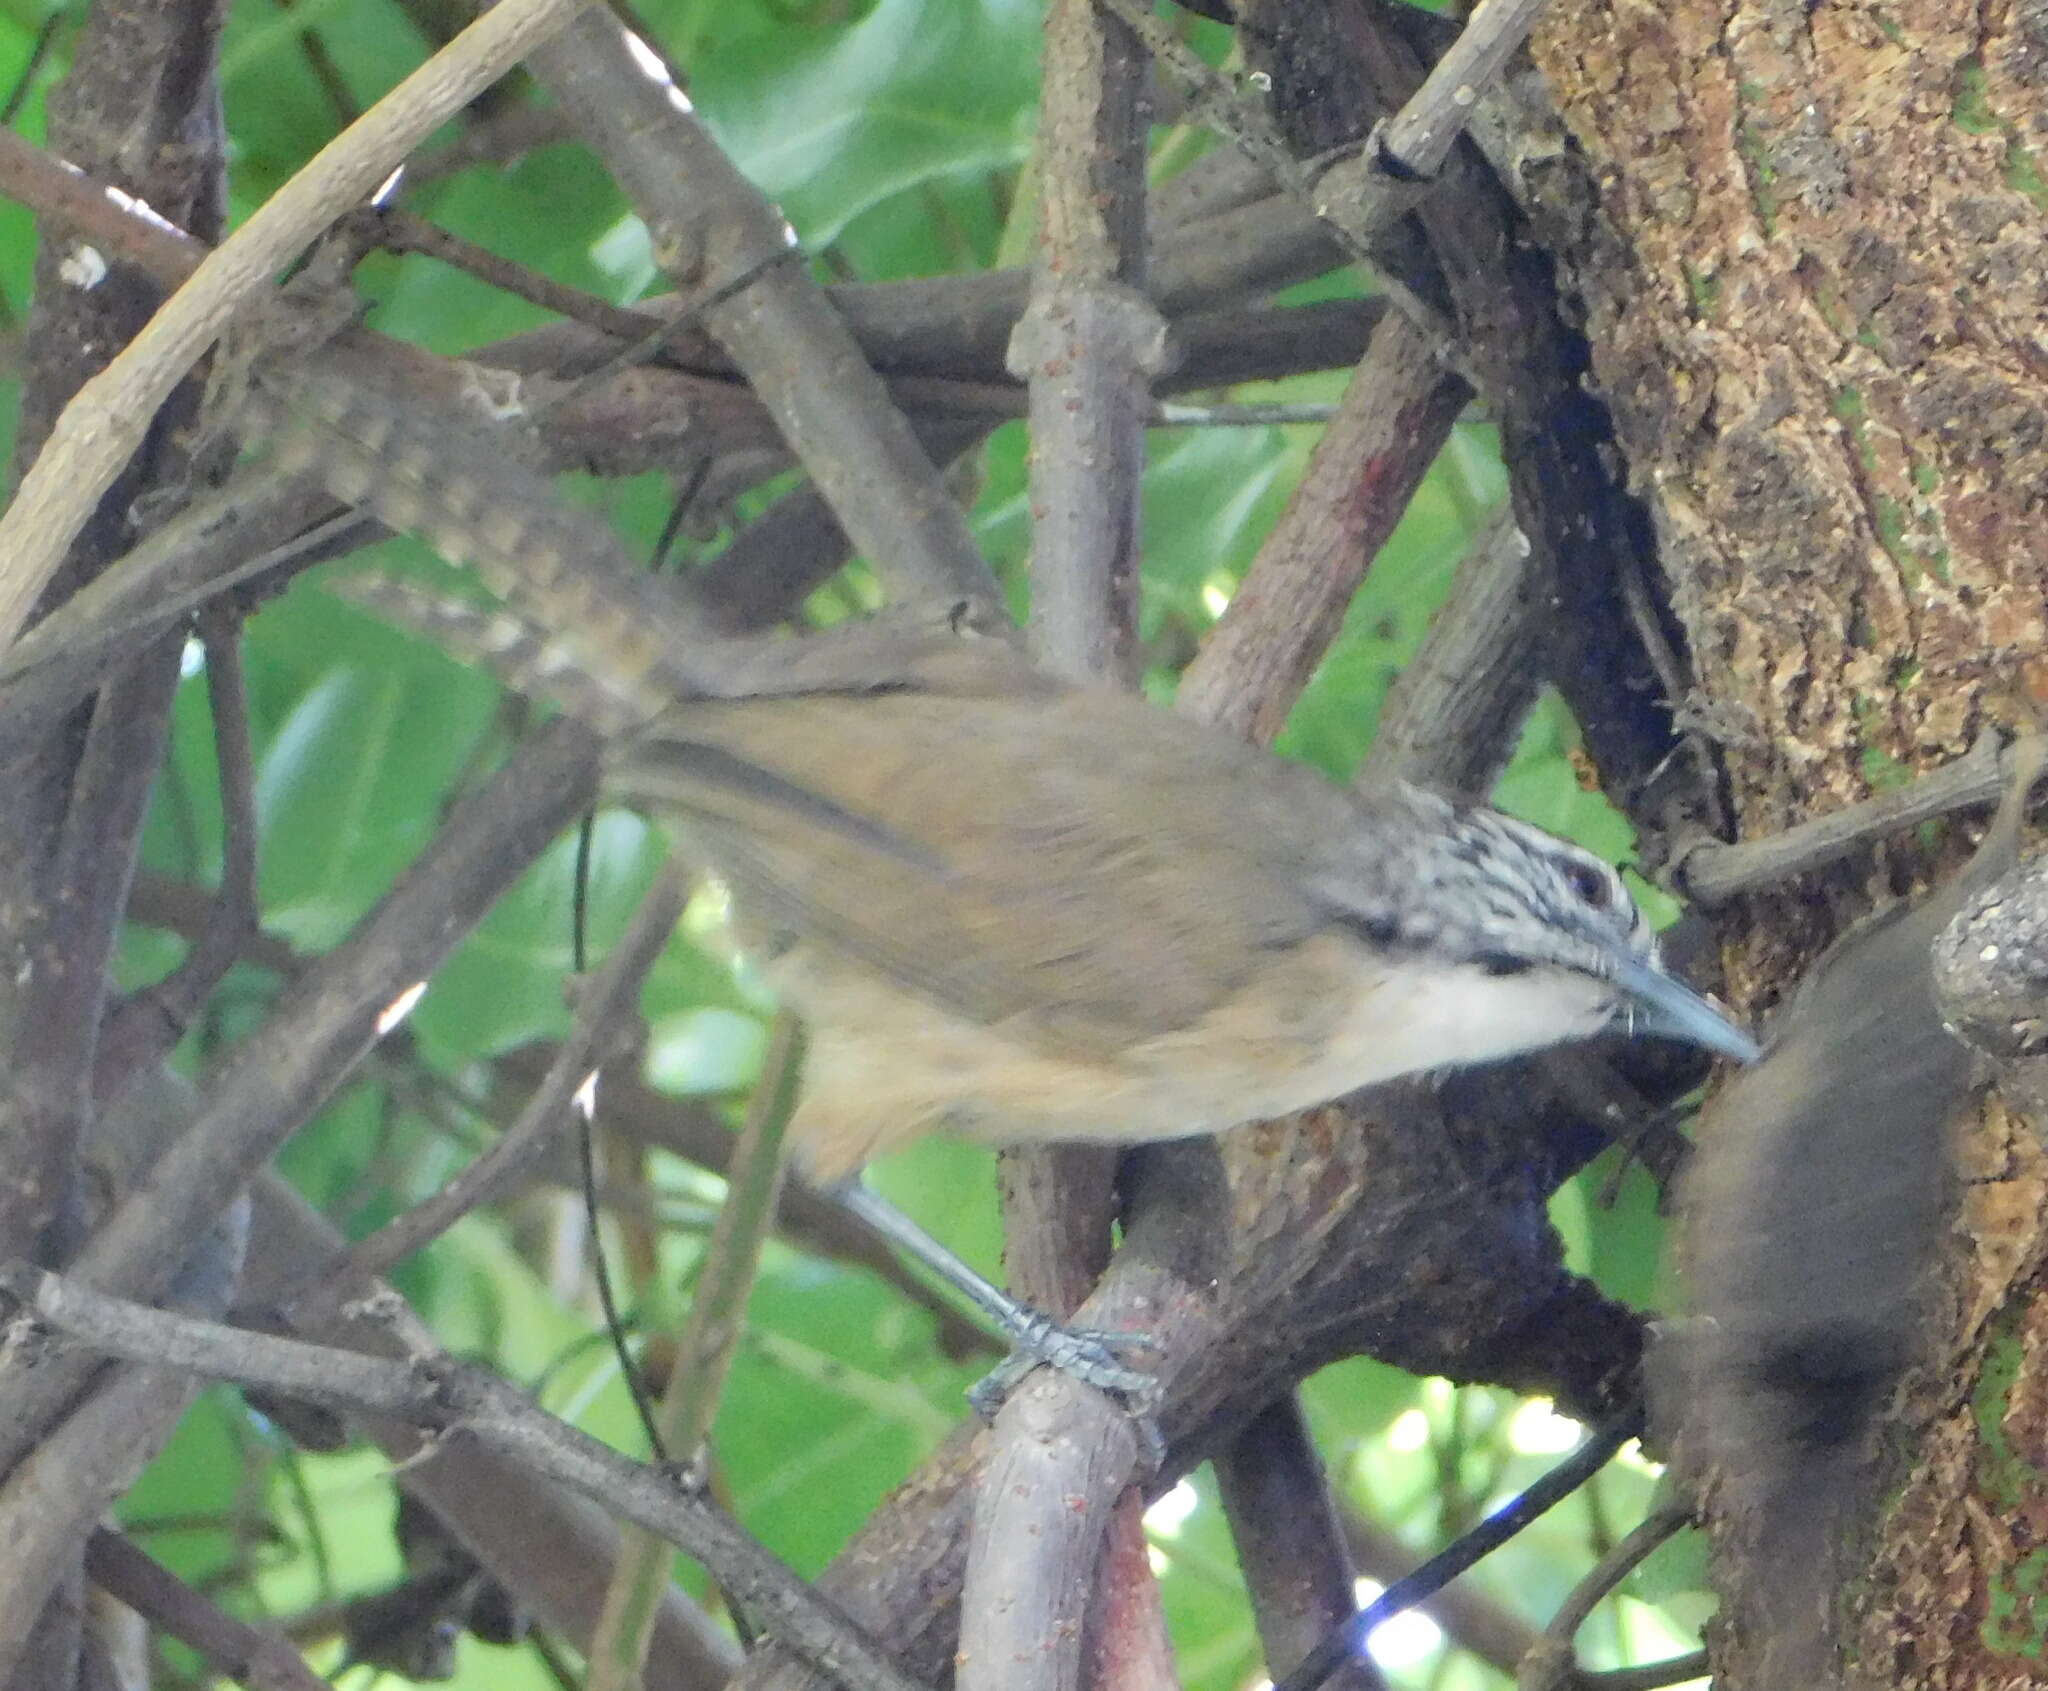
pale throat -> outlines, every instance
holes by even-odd
[[[1489,1062],[1591,1035],[1609,1024],[1617,1001],[1614,986],[1577,973],[1538,966],[1513,975],[1491,975],[1472,965],[1412,962],[1403,966],[1397,991],[1376,993],[1343,1022],[1332,1042],[1329,1064],[1347,1071],[1351,1089],[1404,1074]]]

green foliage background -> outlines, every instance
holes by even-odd
[[[690,95],[754,179],[778,200],[825,275],[875,280],[982,268],[1028,250],[1009,215],[1032,144],[1040,14],[1035,0],[641,1],[639,14],[685,74]],[[248,633],[266,929],[311,953],[333,944],[431,834],[451,793],[504,748],[510,721],[493,684],[303,585],[261,613]],[[976,1366],[940,1356],[925,1321],[872,1279],[774,1245],[719,1424],[718,1481],[745,1522],[801,1571],[815,1571],[955,1421]],[[286,1168],[313,1200],[358,1234],[435,1188],[489,1133],[460,1101],[478,1091],[490,1055],[564,1031],[574,852],[564,841],[435,979],[400,1041],[288,1148]],[[390,1489],[376,1455],[301,1456],[233,1393],[213,1390],[122,1509],[150,1551],[247,1613],[287,1617],[395,1578]],[[1326,1371],[1306,1392],[1320,1443],[1347,1500],[1425,1552],[1541,1469],[1559,1431],[1501,1393],[1462,1393],[1359,1360]],[[465,1224],[401,1273],[402,1287],[453,1346],[537,1387],[548,1405],[630,1450],[640,1443],[582,1278],[550,1266],[573,1201],[558,1193]],[[1353,606],[1342,636],[1289,724],[1283,749],[1343,775],[1369,745],[1387,684],[1413,650],[1461,552],[1504,488],[1488,428],[1464,423]],[[361,106],[416,64],[424,45],[407,11],[387,0],[246,0],[235,8],[224,64],[236,217],[244,216],[327,140],[340,120],[301,48],[315,31]],[[1211,623],[1301,474],[1313,429],[1160,429],[1148,470],[1145,635],[1182,650]],[[472,170],[420,189],[410,208],[522,264],[621,302],[653,284],[643,231],[590,159],[572,147],[545,147],[505,170]],[[693,922],[649,982],[650,1076],[665,1090],[735,1100],[758,1062],[767,1006]],[[1187,1685],[1213,1691],[1254,1682],[1260,1657],[1212,1486],[1202,1475],[1154,1519],[1168,1607]],[[1539,1625],[1597,1550],[1639,1518],[1652,1480],[1623,1467],[1540,1525],[1475,1576],[1489,1593]],[[538,322],[536,311],[444,267],[417,259],[366,266],[376,328],[455,353]],[[219,874],[218,790],[202,675],[179,697],[174,755],[148,826],[149,867],[208,886]],[[883,1166],[879,1183],[968,1256],[994,1269],[1000,1249],[989,1159],[965,1146],[933,1143]],[[1571,722],[1553,701],[1540,708],[1498,796],[1509,809],[1625,857],[1627,831],[1573,773]],[[1658,1224],[1636,1179],[1611,1211],[1587,1201],[1604,1167],[1559,1199],[1559,1217],[1582,1263],[1624,1297],[1651,1299]],[[678,1217],[633,1304],[658,1331],[685,1297],[717,1181],[657,1158],[649,1180]],[[596,831],[589,896],[594,947],[608,945],[648,882],[663,846],[637,819],[608,813]],[[1027,548],[1023,437],[1013,424],[987,448],[975,523],[990,554],[1013,578]],[[1690,1599],[1662,1609],[1629,1597],[1587,1629],[1589,1665],[1652,1658],[1689,1642]],[[660,527],[669,489],[653,479],[578,489],[645,551]],[[188,1054],[195,1067],[260,1014],[276,982],[251,967],[237,972]],[[1401,1683],[1459,1690],[1503,1683],[1471,1660],[1410,1639],[1387,1653]],[[26,324],[33,230],[21,208],[0,202],[0,285],[12,336]],[[552,1683],[532,1653],[463,1643],[458,1684],[507,1688]],[[0,2],[0,86],[18,80],[44,10],[30,0]],[[153,979],[176,961],[178,941],[137,928],[123,957],[130,985]],[[65,25],[18,121],[39,133],[41,98],[70,52]],[[1334,400],[1341,373],[1257,396]],[[819,596],[827,616],[868,594],[859,578]],[[1183,164],[1201,143],[1162,129],[1160,154]],[[1217,58],[1228,42],[1203,25],[1195,38]],[[386,555],[433,567],[399,542]]]

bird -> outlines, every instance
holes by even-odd
[[[1758,1049],[1720,1010],[1663,970],[1649,925],[1613,866],[1582,848],[1495,811],[1399,782],[1344,788],[1307,768],[1119,691],[1058,680],[1002,642],[953,640],[902,659],[904,682],[867,690],[679,703],[615,746],[604,780],[611,795],[654,817],[731,888],[744,940],[806,1023],[810,1042],[786,1143],[803,1170],[984,1310],[1016,1350],[970,1397],[987,1414],[1034,1360],[1142,1404],[1152,1382],[1123,1359],[1142,1336],[1068,1329],[994,1286],[852,1176],[863,1164],[941,1128],[994,1145],[1174,1139],[1281,1116],[1395,1077],[1487,1062],[1624,1024],[1749,1062]]]
[[[808,1173],[830,1181],[939,1128],[998,1145],[1071,1141],[1130,1143],[1213,1132],[1290,1113],[1401,1075],[1467,1066],[1594,1034],[1618,1020],[1746,1060],[1756,1048],[1721,1012],[1661,968],[1650,927],[1613,866],[1582,848],[1497,812],[1395,781],[1358,789],[1111,688],[1060,681],[1004,643],[955,640],[908,664],[916,685],[677,704],[617,748],[604,778],[612,796],[659,818],[731,887],[745,942],[812,1029],[802,1094],[788,1132],[792,1152]]]
[[[809,1047],[787,1141],[796,1163],[973,1298],[1016,1339],[1099,1383],[1131,1380],[1104,1345],[1052,1328],[846,1179],[867,1162],[940,1128],[1001,1146],[1074,1141],[1135,1143],[1215,1132],[1323,1103],[1377,1081],[1494,1060],[1625,1024],[1749,1061],[1757,1048],[1720,1010],[1662,969],[1649,925],[1613,867],[1584,849],[1494,811],[1393,782],[1356,789],[1116,689],[1054,677],[965,606],[803,641],[742,642],[740,667],[727,666],[625,561],[602,523],[556,504],[538,479],[457,428],[439,432],[328,370],[321,381],[251,391],[245,420],[293,466],[476,570],[507,602],[495,615],[371,574],[335,586],[345,595],[581,715],[606,734],[605,791],[668,827],[680,848],[731,887],[741,938],[809,1028]]]
[[[1215,1133],[1315,1106],[1384,1080],[1475,1065],[1624,1026],[1750,1062],[1758,1048],[1721,1010],[1663,969],[1651,928],[1614,866],[1584,848],[1494,810],[1395,780],[1353,787],[1123,691],[1056,677],[1003,638],[976,637],[947,616],[852,632],[845,654],[798,652],[801,691],[675,698],[640,714],[616,675],[589,682],[590,623],[568,643],[521,615],[450,600],[391,577],[359,573],[329,589],[482,662],[520,691],[550,695],[608,731],[601,790],[664,826],[681,853],[730,889],[737,944],[805,1023],[808,1046],[784,1146],[801,1172],[980,1307],[1018,1350],[1105,1389],[1142,1398],[1147,1377],[1120,1360],[1138,1336],[1066,1329],[992,1284],[856,1178],[863,1165],[941,1130],[999,1147],[1068,1142],[1131,1144]],[[987,1409],[1022,1369],[1008,1364],[971,1396]]]
[[[373,574],[348,581],[344,594],[586,717],[607,736],[606,790],[669,825],[685,850],[725,879],[771,979],[812,1024],[806,1076],[789,1141],[806,1170],[829,1181],[940,1126],[1001,1145],[1065,1140],[1133,1142],[1210,1132],[1316,1105],[1379,1080],[1492,1060],[1594,1033],[1618,1019],[1748,1061],[1757,1048],[1723,1013],[1663,970],[1649,926],[1613,867],[1585,849],[1494,811],[1393,781],[1356,789],[1112,687],[1055,677],[968,605],[806,640],[746,644],[739,671],[703,651],[705,630],[632,569],[603,523],[555,503],[544,482],[465,429],[430,430],[405,407],[328,371],[318,380],[258,381],[244,398],[245,425],[273,437],[277,456],[474,569],[507,603],[494,614]]]

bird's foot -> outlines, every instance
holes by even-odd
[[[984,1420],[991,1420],[1015,1387],[1038,1366],[1048,1366],[1114,1398],[1140,1420],[1149,1417],[1161,1394],[1155,1375],[1129,1365],[1126,1353],[1156,1348],[1156,1341],[1149,1334],[1064,1327],[1036,1310],[1022,1310],[1020,1319],[1004,1322],[1014,1347],[1005,1361],[968,1391],[969,1404]]]

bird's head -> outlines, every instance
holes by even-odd
[[[1681,1040],[1746,1063],[1756,1060],[1759,1047],[1716,1006],[1664,970],[1647,920],[1612,865],[1578,846],[1491,810],[1404,788],[1391,801],[1411,811],[1403,825],[1380,828],[1316,888],[1337,918],[1371,944],[1431,969],[1440,993],[1458,994],[1476,1022],[1489,1015],[1505,1019],[1506,1051],[1588,1034],[1616,1020],[1632,1031]]]

